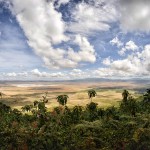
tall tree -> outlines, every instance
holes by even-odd
[[[97,95],[96,91],[92,89],[93,90],[88,90],[88,94],[89,98],[91,101],[92,103],[92,98],[96,96]]]
[[[69,97],[68,96],[68,95],[60,95],[56,98],[58,103],[64,106],[64,104],[65,106]]]
[[[129,92],[126,90],[124,90],[122,94],[123,100],[124,102],[128,102],[127,101],[129,95]]]

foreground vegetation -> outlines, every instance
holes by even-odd
[[[42,100],[38,101],[34,101],[33,105],[27,105],[22,108],[22,112],[16,109],[12,109],[8,106],[0,102],[0,150],[149,150],[150,148],[150,89],[142,96],[136,99],[131,96],[127,90],[124,90],[122,94],[123,98],[122,102],[119,105],[119,107],[111,107],[104,109],[102,108],[92,101],[92,98],[96,96],[96,92],[93,90],[88,91],[90,102],[86,107],[76,106],[72,108],[67,108],[67,103],[68,95],[58,95],[57,100],[60,106],[53,109],[53,111],[48,112],[45,104],[48,102],[47,97],[47,93],[43,96]]]

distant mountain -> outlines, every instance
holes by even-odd
[[[0,80],[0,83],[13,82],[114,82],[112,81],[117,82],[132,82],[141,83],[145,83],[149,84],[148,83],[150,84],[150,79],[146,78],[148,79],[134,78],[126,79],[122,79],[106,78],[83,78],[85,79],[81,78],[83,79],[78,79],[62,80],[46,80],[48,79],[44,80],[45,79],[41,80]]]

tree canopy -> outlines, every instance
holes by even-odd
[[[46,102],[43,100],[36,101],[31,105],[25,105],[22,110],[14,109],[1,102],[0,103],[0,149],[3,150],[51,150],[49,149],[56,150],[150,150],[150,103],[146,100],[145,102],[145,96],[149,96],[149,90],[147,90],[145,94],[136,99],[136,98],[130,96],[124,100],[120,102],[119,106],[112,106],[105,108],[101,108],[101,106],[96,103],[92,102],[88,103],[85,107],[77,106],[70,108],[66,106],[68,95],[61,95],[57,96],[57,99],[60,104],[65,107],[56,107],[49,111],[46,107]]]

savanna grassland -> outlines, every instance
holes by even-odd
[[[113,81],[105,82],[99,82],[5,82],[1,83],[0,108],[0,150],[150,150],[150,90],[148,82],[117,82]]]
[[[72,107],[76,105],[85,106],[89,101],[88,95],[87,92],[89,89],[95,89],[97,93],[97,96],[92,101],[98,103],[100,107],[106,107],[114,105],[118,105],[118,102],[122,99],[122,95],[121,94],[123,90],[123,89],[127,89],[137,98],[140,94],[139,90],[148,88],[148,83],[143,83],[122,81],[101,81],[95,82],[97,81],[84,82],[86,81],[76,82],[67,81],[63,82],[21,82],[17,81],[19,82],[1,82],[0,85],[0,90],[3,94],[3,99],[0,101],[9,105],[14,108],[20,109],[23,106],[27,104],[31,104],[36,100],[40,100],[46,91],[47,92],[48,92],[47,96],[48,102],[46,105],[49,109],[53,108],[59,105],[58,104],[56,100],[57,95],[66,94],[69,96],[68,102],[67,106]]]

